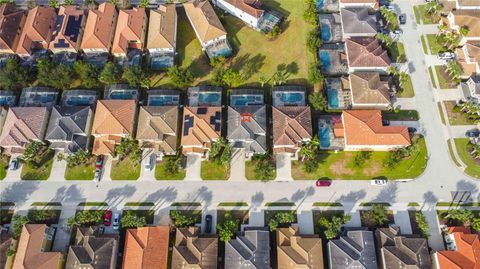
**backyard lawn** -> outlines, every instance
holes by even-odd
[[[176,157],[164,156],[162,161],[156,163],[155,170],[155,178],[158,180],[182,180],[184,179],[186,174],[186,170],[182,167],[183,168],[180,168],[178,173],[174,175],[171,174],[166,172],[166,168],[165,163],[166,159],[170,158],[174,158]]]
[[[407,61],[405,53],[404,44],[400,42],[394,42],[388,51],[391,59],[392,59],[393,62],[398,63],[403,63]]]
[[[435,66],[435,72],[436,72],[439,85],[439,88],[442,89],[451,89],[456,88],[458,84],[451,79],[446,71],[446,66],[440,66]]]
[[[454,141],[459,156],[462,162],[467,166],[464,172],[469,175],[478,178],[480,178],[480,160],[474,159],[470,154],[471,148],[469,145],[469,140],[466,138],[455,138]]]
[[[414,91],[412,81],[410,75],[407,74],[407,79],[405,83],[401,85],[401,89],[396,95],[397,97],[404,98],[409,98],[414,97]]]
[[[21,173],[21,180],[46,180],[49,178],[51,171],[54,159],[55,152],[50,149],[46,149],[48,150],[43,151],[37,156],[40,163],[40,166],[35,166],[32,161],[27,161],[23,166]]]
[[[201,162],[201,178],[204,180],[227,180],[230,176],[230,167],[226,167],[213,161],[206,160]]]
[[[65,173],[65,179],[68,180],[93,180],[95,172],[95,157],[91,157],[86,163],[78,165],[71,167],[67,166]]]
[[[455,108],[456,102],[454,101],[445,101],[444,103],[447,112],[447,116],[449,120],[450,125],[465,125],[474,124],[469,122],[465,114],[459,111],[455,111],[454,106]]]
[[[0,156],[0,180],[3,180],[6,176],[9,163],[10,157],[10,156],[2,154]]]
[[[418,111],[414,110],[400,110],[396,112],[394,111],[383,111],[382,114],[383,118],[388,120],[395,121],[418,121],[419,119],[419,115]]]
[[[131,159],[127,157],[122,160],[116,160],[112,162],[111,173],[110,175],[112,180],[135,180],[139,179],[141,166],[139,162],[132,161]]]
[[[383,177],[389,179],[417,178],[424,170],[427,163],[427,151],[424,138],[419,138],[418,142],[419,148],[418,152],[412,157],[404,159],[398,163],[396,167],[391,170],[383,166],[384,160],[388,158],[389,152],[371,152],[370,158],[360,167],[355,166],[354,160],[357,153],[342,151],[337,152],[331,151],[322,151],[320,163],[317,169],[313,173],[308,173],[304,171],[300,162],[296,161],[292,161],[292,178],[299,180],[305,179],[310,180],[314,180],[325,177],[332,179],[368,180],[374,178]]]
[[[426,37],[430,49],[430,53],[433,55],[437,55],[440,51],[443,48],[438,43],[435,34],[427,34]]]

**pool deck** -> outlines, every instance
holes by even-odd
[[[323,0],[323,3],[320,8],[317,8],[319,12],[338,12],[339,10],[339,5],[338,0]]]
[[[340,78],[327,78],[326,81],[326,88],[331,90],[335,90],[338,96],[338,107],[331,107],[329,103],[327,108],[332,109],[349,109],[351,106],[351,95],[349,90],[344,90],[342,86],[342,83]],[[329,94],[327,89],[327,95]]]
[[[329,142],[330,146],[328,147],[322,147],[322,141],[320,141],[320,149],[325,150],[343,150],[344,148],[344,138],[336,138],[333,131],[333,127],[332,123],[334,120],[334,116],[329,116],[325,115],[323,116],[319,116],[318,120],[317,118],[318,124],[318,135],[320,140],[321,138],[320,134],[321,130],[321,126],[326,125],[330,126],[329,127]]]
[[[348,74],[348,66],[346,57],[346,53],[343,45],[331,44],[323,44],[319,50],[319,54],[320,58],[322,58],[321,54],[328,53],[330,59],[330,63],[329,68],[325,70],[322,67],[322,72],[328,75],[343,75]]]
[[[304,86],[294,85],[290,86],[286,85],[287,86],[277,86],[272,89],[272,105],[275,106],[305,106],[306,104],[306,89]],[[292,100],[292,102],[285,102],[282,98],[285,94],[289,94],[302,95],[300,96],[302,97],[297,100]]]
[[[320,26],[321,25],[327,25],[330,31],[330,38],[331,39],[327,40],[322,39],[324,43],[333,43],[342,42],[343,40],[342,28],[340,15],[336,13],[331,13],[333,14],[318,14]],[[323,30],[322,26],[320,30]]]

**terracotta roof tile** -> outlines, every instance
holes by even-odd
[[[264,10],[260,8],[262,7],[263,3],[259,0],[225,0],[225,3],[226,2],[248,14],[258,19],[263,15],[264,11]]]
[[[22,55],[30,55],[34,45],[36,49],[37,48],[48,49],[48,46],[51,39],[57,16],[54,8],[48,7],[37,6],[29,10],[25,24],[19,40],[19,44],[17,48],[16,53]]]
[[[391,62],[386,50],[383,49],[379,42],[376,38],[366,37],[353,37],[346,40],[346,48],[348,57],[349,67],[386,67],[390,66]]]
[[[178,228],[176,234],[175,245],[172,254],[172,261],[171,268],[174,269],[193,268],[212,269],[216,269],[218,264],[217,260],[218,250],[218,239],[216,235],[200,235],[200,231],[198,227],[188,227],[186,228]]]
[[[81,45],[81,49],[100,49],[109,50],[114,36],[116,22],[116,18],[118,14],[114,5],[110,3],[106,2],[99,5],[98,10],[89,10],[82,41]]]
[[[174,49],[175,47],[176,31],[175,26],[176,28],[177,14],[175,4],[168,5],[160,5],[158,10],[151,9],[150,14],[147,43],[147,49],[158,48],[170,48]]]
[[[135,48],[142,49],[144,40],[144,35],[146,24],[145,22],[147,17],[144,8],[134,8],[127,10],[120,10],[118,17],[114,39],[112,49],[112,53],[127,53],[127,49],[129,48],[129,42],[132,41],[136,42]]]
[[[379,105],[391,105],[390,93],[389,80],[382,80],[379,73],[373,72],[359,72],[357,73],[353,73],[349,75],[350,83],[350,87],[352,95],[353,106],[360,104]]]
[[[45,130],[49,112],[46,107],[14,107],[9,109],[5,121],[0,138],[0,146],[5,147],[20,147],[22,148],[32,140],[42,140]]]
[[[311,139],[312,135],[312,131],[311,112],[309,106],[285,106],[283,107],[272,107],[273,133],[273,142],[274,146],[298,146],[298,144],[305,140]]]
[[[80,44],[76,42],[78,42],[80,38],[81,26],[82,22],[85,18],[84,10],[79,8],[75,6],[65,6],[61,5],[59,9],[57,18],[63,18],[63,21],[61,23],[61,27],[58,31],[54,36],[49,45],[49,49],[53,49],[57,48],[57,43],[63,42],[68,45],[68,48],[78,49]],[[75,29],[72,27],[67,28],[70,20],[77,21],[80,27],[79,29]]]
[[[0,50],[3,51],[8,52],[13,54],[17,48],[20,35],[19,33],[22,31],[26,18],[27,11],[23,10],[16,9],[15,5],[9,4],[2,4],[0,7]]]
[[[472,234],[465,230],[463,231],[457,229],[457,230],[452,233],[454,237],[455,242],[457,249],[456,251],[438,251],[437,256],[440,268],[459,269],[476,269],[480,268],[480,240],[478,235]]]
[[[192,0],[183,4],[188,17],[202,42],[206,43],[206,42],[223,36],[227,34],[222,24],[218,18],[214,10],[209,1],[201,0]]]
[[[480,10],[453,10],[452,14],[454,18],[454,22],[458,27],[467,26],[469,30],[466,37],[480,37]]]
[[[126,233],[124,256],[122,267],[124,269],[167,269],[167,262],[170,230],[168,226],[156,226],[154,227],[142,227],[135,229],[128,229]]]
[[[92,134],[131,134],[133,130],[134,121],[134,117],[136,112],[136,105],[135,100],[98,100],[97,103],[94,121],[92,129]]]

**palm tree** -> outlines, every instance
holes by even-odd
[[[390,27],[389,26],[390,30],[398,29],[399,27],[399,21],[397,16],[393,11],[389,10],[384,7],[383,6],[380,10],[382,15],[385,19]]]
[[[469,30],[468,26],[463,25],[465,26],[460,27],[459,34],[460,32],[460,35],[464,37],[468,35],[469,31]]]
[[[445,24],[441,23],[438,27],[438,29],[442,32],[446,31],[447,30],[447,26]]]
[[[304,161],[306,159],[314,159],[319,148],[319,141],[317,136],[316,136],[301,147],[300,153],[302,157],[302,161]]]
[[[394,41],[393,40],[390,35],[379,33],[378,32],[375,37],[384,44],[388,48],[390,48]]]
[[[273,76],[272,78],[274,82],[274,85],[281,85],[286,83],[288,77],[286,73],[287,72],[277,71]]]
[[[436,1],[433,1],[426,4],[425,13],[430,16],[431,19],[437,19],[439,15],[439,11],[444,7],[441,4]]]
[[[454,61],[451,61],[447,64],[447,68],[446,69],[448,73],[452,78],[453,80],[458,81],[463,72],[460,66]]]
[[[270,78],[265,77],[264,75],[260,75],[258,80],[259,80],[260,83],[262,88],[270,81]]]

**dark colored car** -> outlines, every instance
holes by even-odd
[[[97,170],[98,169],[102,169],[103,167],[103,162],[104,158],[103,155],[98,155],[100,156],[97,156],[95,164]]]
[[[417,131],[417,129],[413,127],[408,127],[408,132],[411,133],[416,133]]]
[[[406,24],[406,15],[404,14],[400,15],[399,15],[398,19],[399,19],[400,24]]]
[[[111,224],[112,212],[111,210],[107,210],[104,215],[104,223],[102,223],[106,226],[110,226]]]
[[[332,182],[331,180],[325,179],[323,180],[317,180],[316,182],[316,186],[319,187],[327,187],[331,186]]]
[[[479,137],[480,135],[480,130],[476,129],[471,129],[473,130],[469,130],[465,133],[466,137],[472,138],[477,137]]]
[[[210,215],[206,215],[205,220],[205,233],[211,233],[212,227],[212,216]]]
[[[383,118],[382,123],[384,126],[389,126],[390,125],[390,121],[386,119],[384,119]]]

